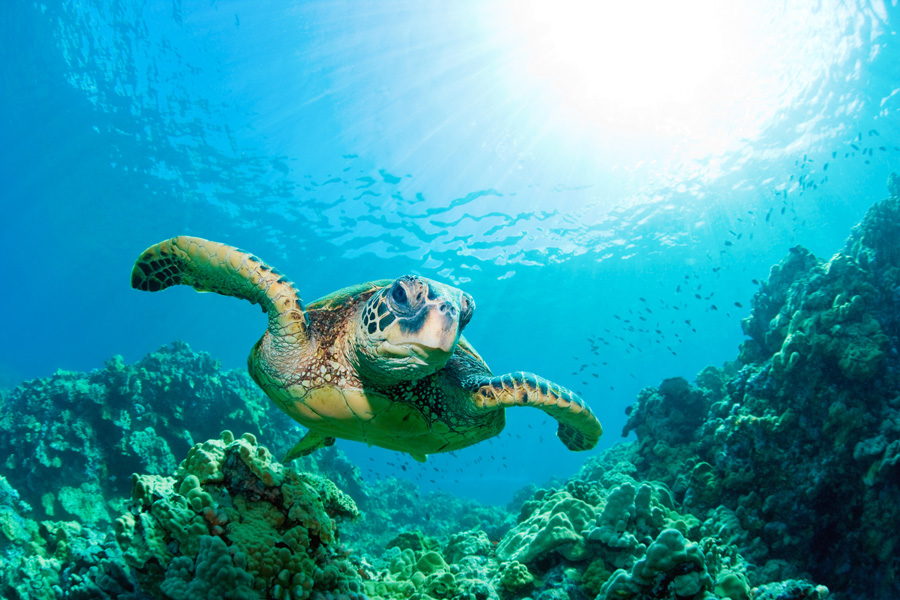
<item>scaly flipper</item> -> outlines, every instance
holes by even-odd
[[[269,333],[289,343],[302,343],[308,339],[308,318],[297,291],[288,279],[253,255],[228,245],[188,236],[180,236],[159,243],[145,250],[137,260],[132,271],[131,284],[133,288],[153,292],[162,290],[174,285],[189,285],[202,292],[211,292],[243,299],[259,305],[269,315]]]
[[[336,441],[334,437],[330,437],[311,431],[309,431],[286,455],[282,462],[287,464],[299,457],[308,455],[321,448],[333,445]]]
[[[558,437],[568,449],[575,451],[589,450],[595,447],[602,434],[602,426],[585,402],[574,392],[531,373],[520,371],[500,376],[479,378],[466,384],[474,393],[474,405],[480,409],[493,410],[516,406],[530,406],[543,410],[559,422]]]

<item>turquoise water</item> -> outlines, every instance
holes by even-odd
[[[271,3],[13,2],[5,3],[0,20],[2,131],[0,247],[7,267],[0,309],[5,316],[0,372],[5,387],[61,369],[90,370],[117,353],[130,363],[176,339],[211,354],[229,368],[240,368],[266,323],[257,310],[237,300],[180,289],[154,296],[129,289],[130,266],[145,247],[176,234],[196,235],[246,248],[290,276],[307,302],[353,283],[414,273],[456,285],[474,296],[478,308],[465,334],[495,372],[531,370],[581,393],[605,425],[601,449],[619,441],[627,407],[641,388],[735,359],[756,282],[797,243],[829,258],[872,203],[886,196],[885,181],[900,162],[900,14],[895,3],[821,3],[816,10],[778,3],[741,8],[720,16],[719,44],[742,44],[739,61],[714,64],[690,91],[646,85],[661,73],[615,81],[601,66],[626,60],[601,48],[591,62],[613,87],[641,81],[640,96],[590,95],[571,103],[572,89],[533,64],[549,52],[515,3]],[[502,436],[452,455],[434,455],[424,466],[389,451],[337,442],[368,478],[390,474],[487,502],[504,503],[523,485],[571,475],[586,459],[554,441],[555,424],[538,411],[514,410]],[[542,66],[564,75],[565,56]],[[622,56],[651,45],[641,37]]]

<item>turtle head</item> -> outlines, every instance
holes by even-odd
[[[414,275],[405,275],[387,285],[369,299],[356,325],[355,340],[355,363],[363,381],[385,385],[424,377],[442,368],[454,353],[462,331],[471,318],[475,304],[470,295],[456,288]]]

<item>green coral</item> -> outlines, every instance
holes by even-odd
[[[108,524],[122,508],[120,498],[128,496],[131,473],[170,475],[177,465],[176,456],[184,456],[196,438],[206,439],[233,425],[260,433],[266,430],[269,443],[281,453],[292,446],[298,433],[294,423],[273,405],[243,371],[221,371],[219,363],[205,353],[195,353],[185,343],[173,343],[129,366],[119,357],[111,358],[102,369],[81,373],[60,370],[47,378],[28,381],[11,391],[5,405],[8,409],[0,420],[0,450],[4,457],[4,474],[43,519],[57,516],[60,508],[85,523]],[[54,491],[65,488],[65,492],[46,499],[45,481],[54,481]]]
[[[494,546],[485,532],[477,529],[453,534],[450,537],[445,550],[445,554],[449,563],[457,563],[466,557],[488,557],[494,552]]]
[[[568,491],[558,491],[545,499],[541,510],[530,516],[522,523],[516,526],[497,546],[497,557],[503,561],[514,561],[528,563],[550,552],[557,552],[569,560],[583,560],[586,556],[586,542],[582,533],[596,517],[595,509],[590,504],[573,497]]]
[[[531,585],[534,581],[534,577],[528,569],[526,565],[516,561],[512,561],[501,564],[497,574],[500,585],[508,591],[512,592],[516,592]]]
[[[222,539],[214,536],[200,536],[198,550],[195,559],[184,556],[176,557],[170,562],[160,589],[171,600],[258,600],[262,597],[252,588],[254,578],[247,571],[247,557],[239,551],[231,552]],[[277,590],[273,590],[273,596],[278,598],[284,597]],[[304,597],[299,593],[294,593],[293,597]]]
[[[749,339],[742,345],[739,369],[732,369],[724,381],[705,370],[696,381],[712,401],[698,428],[676,439],[667,430],[671,425],[660,391],[648,390],[630,416],[639,442],[629,451],[619,451],[635,468],[635,478],[662,480],[672,491],[676,505],[702,520],[700,535],[686,534],[706,551],[707,569],[715,583],[712,593],[733,598],[747,598],[750,590],[780,579],[813,578],[855,596],[894,598],[900,592],[894,576],[900,566],[894,551],[900,544],[897,528],[900,511],[892,500],[900,491],[896,478],[900,454],[900,312],[900,196],[874,204],[849,237],[844,249],[825,262],[798,246],[775,268],[753,298],[751,316],[742,322]],[[825,531],[828,539],[842,539],[840,544],[821,543]],[[716,539],[716,552],[703,544],[706,539]]]
[[[706,570],[704,554],[697,545],[688,543],[680,531],[672,529],[668,529],[661,532],[657,538],[647,549],[646,556],[635,563],[630,572],[621,569],[616,571],[602,588],[600,594],[602,600],[614,598],[622,600],[651,597],[656,598],[694,598],[703,592],[713,589],[713,582]]]
[[[432,550],[422,550],[416,551],[409,547],[402,549],[395,546],[388,555],[390,568],[365,584],[367,594],[372,598],[391,598],[402,599],[417,595],[422,598],[441,599],[455,596],[459,583],[451,568],[440,553]]]
[[[257,444],[254,436],[247,434],[237,439],[228,431],[219,439],[194,446],[173,477],[135,476],[133,484],[133,510],[116,520],[116,538],[124,552],[125,559],[147,591],[176,598],[266,598],[304,600],[316,589],[352,592],[361,586],[354,569],[336,553],[336,520],[358,516],[352,501],[328,482],[315,475],[300,473],[273,460],[267,449]],[[223,587],[223,577],[234,585]]]

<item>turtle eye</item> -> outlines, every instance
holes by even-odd
[[[460,313],[459,325],[460,331],[466,326],[471,319],[474,311],[475,305],[474,301],[469,294],[463,293],[460,303],[461,312]]]
[[[399,304],[406,304],[408,300],[407,294],[402,285],[396,284],[391,292],[391,296],[394,301]]]

